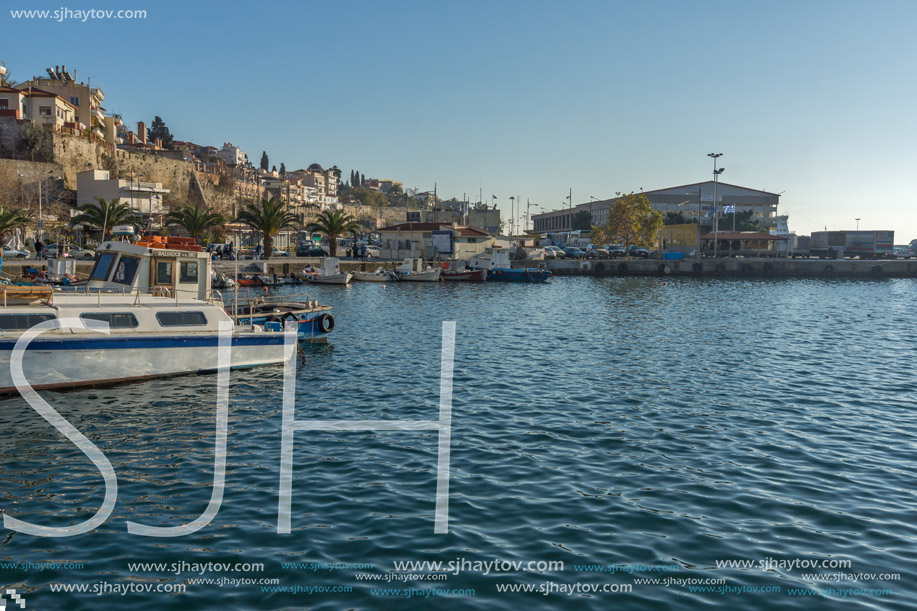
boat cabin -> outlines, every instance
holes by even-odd
[[[496,269],[510,269],[512,266],[509,257],[509,252],[504,249],[499,249],[487,248],[483,254],[473,256],[469,261],[468,266],[475,269],[484,269],[489,271]]]
[[[405,258],[400,266],[395,270],[400,274],[418,274],[427,271],[427,267],[423,258]]]
[[[169,238],[154,236],[137,243],[114,241],[103,242],[96,250],[96,258],[88,283],[89,289],[103,289],[126,293],[135,292],[148,292],[173,297],[195,298],[206,301],[211,295],[211,260],[209,254],[193,244],[193,238]]]

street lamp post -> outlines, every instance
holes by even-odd
[[[717,197],[717,190],[718,176],[723,172],[725,168],[721,168],[717,171],[717,159],[724,154],[721,153],[711,153],[706,156],[713,158],[714,164],[714,168],[713,172],[714,184],[713,205],[714,211],[714,221],[713,225],[714,233],[714,258],[718,258],[718,220]]]
[[[858,217],[859,218],[855,218],[855,220],[857,223],[857,232],[859,229],[859,221],[862,219]]]

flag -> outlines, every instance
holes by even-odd
[[[735,205],[727,205],[723,207],[724,214],[736,213]]]
[[[497,199],[497,196],[496,195],[492,195],[492,199]]]

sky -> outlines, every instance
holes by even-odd
[[[795,232],[853,228],[859,216],[861,229],[895,229],[897,244],[917,238],[917,118],[917,79],[913,78],[917,3],[882,1],[603,1],[544,2],[537,0],[250,2],[4,0],[0,15],[0,57],[15,80],[24,81],[62,63],[104,91],[106,111],[120,113],[130,125],[161,116],[177,139],[218,146],[228,141],[242,148],[257,166],[264,149],[273,165],[294,169],[316,162],[373,177],[404,181],[406,188],[437,189],[439,196],[493,199],[509,217],[511,195],[531,203],[531,213],[565,207],[570,189],[575,204],[624,192],[658,189],[712,179],[711,152],[722,153],[723,182],[782,194],[780,207]],[[144,19],[14,19],[10,11],[17,10],[146,10]]]

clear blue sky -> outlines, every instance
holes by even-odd
[[[316,162],[373,177],[397,179],[425,191],[437,184],[441,198],[482,191],[508,213],[511,194],[552,209],[560,206],[572,186],[575,203],[633,190],[662,188],[711,178],[710,152],[723,152],[724,182],[784,193],[781,206],[795,231],[850,228],[859,215],[862,228],[896,229],[898,244],[917,237],[917,147],[915,78],[917,3],[824,1],[568,2],[510,1],[414,2],[153,2],[148,0],[43,2],[8,0],[0,17],[0,56],[17,81],[44,74],[46,67],[63,63],[104,90],[108,112],[120,112],[129,123],[161,115],[177,139],[218,146],[228,140],[243,148],[256,163],[266,149],[273,164],[293,169]],[[61,9],[144,9],[146,20],[12,20],[9,9]]]

